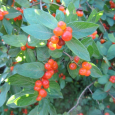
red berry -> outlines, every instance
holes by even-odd
[[[51,65],[48,63],[46,63],[44,67],[46,68],[44,69],[51,70],[52,69]]]
[[[109,113],[105,113],[104,115],[111,115]]]
[[[78,17],[82,17],[83,15],[83,11],[77,11],[76,13]]]
[[[57,44],[56,45],[56,49],[61,49],[63,47]]]
[[[38,91],[42,88],[40,87],[34,86],[34,90],[37,91]]]
[[[22,20],[22,15],[20,15],[16,18],[19,20]]]
[[[62,78],[64,81],[66,78],[65,74]]]
[[[56,70],[58,69],[58,65],[56,61],[55,60],[52,66],[53,69]]]
[[[63,6],[60,6],[59,9],[60,11],[64,11],[65,10]]]
[[[18,19],[18,17],[14,18],[14,21],[17,21]]]
[[[91,35],[96,35],[97,33],[97,31],[96,31]]]
[[[115,20],[115,16],[114,15],[113,20]]]
[[[4,16],[3,17],[2,13],[0,13],[0,21],[3,20]]]
[[[80,59],[78,56],[75,56],[74,59],[75,62],[78,63]]]
[[[50,65],[53,65],[54,61],[53,59],[49,59],[48,62]]]
[[[43,82],[43,86],[48,86],[49,84],[49,80],[47,79],[43,79],[42,84]]]
[[[38,80],[35,82],[35,86],[40,87],[43,85],[42,82],[43,81]]]
[[[65,27],[67,28],[63,31],[68,31],[72,33],[72,31],[73,31],[71,27]]]
[[[27,42],[26,45],[26,47],[30,49],[35,49],[35,47],[29,46]]]
[[[54,13],[51,15],[54,17],[57,15]]]
[[[61,38],[60,37],[58,44],[60,46],[61,46],[65,45],[65,41]]]
[[[49,79],[52,77],[52,73],[50,71],[46,71],[44,75],[44,78]]]
[[[80,68],[79,71],[80,76],[81,75],[85,75],[87,70],[84,68]]]
[[[63,11],[64,15],[66,15],[66,10]]]
[[[26,50],[26,46],[22,46],[21,49],[22,51]]]
[[[9,14],[9,12],[8,11],[4,11],[2,12],[3,16]]]
[[[56,27],[53,31],[53,33],[57,36],[61,36],[63,34],[63,30],[59,27]]]
[[[39,95],[42,97],[46,97],[47,95],[47,94],[46,90],[42,89],[39,90]]]
[[[88,69],[85,74],[85,76],[89,76],[91,73],[90,69],[89,71]]]
[[[102,39],[100,40],[101,44],[105,43],[105,39]]]
[[[12,72],[14,68],[14,66],[11,66],[10,69]]]
[[[72,38],[72,33],[68,31],[65,31],[62,35],[62,39],[65,41],[70,41]]]
[[[46,89],[50,88],[49,87],[49,85],[45,86],[42,86]]]
[[[59,27],[63,30],[67,29],[66,28],[66,23],[62,21],[58,22],[58,25],[57,26]]]
[[[83,113],[78,114],[81,115],[83,115]]]
[[[53,44],[57,44],[59,40],[59,37],[57,36],[53,36],[51,37],[51,41]]]
[[[92,65],[87,62],[83,62],[82,65],[82,67],[88,70],[92,68]]]
[[[71,63],[70,62],[69,67],[71,70],[75,70],[77,67],[78,66],[74,63]]]
[[[50,50],[55,50],[56,48],[56,44],[54,44],[51,42],[49,42],[48,46]]]
[[[39,94],[38,97],[36,99],[37,101],[41,101],[42,99],[42,98]]]
[[[60,3],[60,0],[56,0],[57,3]]]

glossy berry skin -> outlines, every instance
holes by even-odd
[[[52,66],[53,70],[57,70],[58,69],[58,65],[56,61],[55,60]]]
[[[73,31],[71,27],[66,27],[64,31],[68,31],[72,33],[72,31]]]
[[[100,40],[101,44],[105,43],[105,39],[102,39]]]
[[[61,46],[65,45],[65,41],[61,38],[60,37],[58,44],[60,46]]]
[[[104,115],[111,115],[109,113],[105,113]]]
[[[43,86],[45,86],[49,85],[49,80],[47,79],[43,79],[42,84],[43,82]]]
[[[54,44],[51,42],[49,42],[48,45],[49,49],[53,51],[54,50],[56,49],[56,44]]]
[[[3,20],[4,16],[3,17],[2,13],[0,13],[0,21]]]
[[[66,78],[65,74],[62,78],[64,81]]]
[[[53,70],[49,70],[52,75],[54,74],[54,70],[52,69]]]
[[[38,97],[36,99],[37,101],[41,101],[42,99],[42,98],[39,94]]]
[[[83,15],[83,11],[77,11],[76,13],[78,17],[82,17]]]
[[[68,31],[65,31],[62,35],[62,39],[65,41],[70,41],[72,38],[72,33]]]
[[[71,70],[75,70],[77,67],[78,66],[74,63],[71,63],[70,62],[69,67]]]
[[[38,80],[35,82],[35,86],[40,87],[43,85],[42,82],[43,81]]]
[[[80,68],[79,71],[80,76],[81,75],[85,75],[87,70],[84,68]]]
[[[78,114],[81,115],[83,115],[83,113]]]
[[[22,51],[26,50],[26,46],[22,46],[21,49]]]
[[[46,71],[44,75],[44,78],[49,79],[52,77],[52,73],[50,71]]]
[[[82,67],[88,70],[92,68],[92,65],[87,62],[83,62],[82,65]]]
[[[34,86],[34,90],[37,91],[38,91],[42,88],[40,87]]]
[[[43,86],[46,90],[47,89],[49,88],[49,85]]]
[[[78,63],[80,59],[78,56],[75,56],[74,59],[75,62]]]
[[[67,29],[66,28],[66,23],[62,21],[58,22],[58,25],[57,26],[59,27],[63,30]]]
[[[63,6],[60,6],[59,9],[60,11],[64,11],[65,10]]]
[[[61,49],[63,47],[57,44],[56,45],[56,49]]]
[[[97,33],[97,31],[96,31],[91,35],[96,35]]]
[[[29,46],[27,42],[26,45],[26,47],[30,49],[35,49],[35,47]]]
[[[4,11],[2,12],[3,16],[9,14],[9,12],[8,11]]]
[[[53,44],[57,44],[59,40],[59,37],[57,36],[53,36],[51,37],[51,41]]]
[[[14,66],[11,66],[10,69],[12,72],[14,68]]]
[[[46,97],[47,95],[47,94],[46,90],[42,89],[39,90],[39,95],[42,97]]]
[[[53,65],[54,61],[53,59],[49,59],[48,62],[50,65]]]
[[[48,63],[46,63],[44,67],[46,68],[44,69],[51,70],[52,69],[51,65]]]
[[[56,0],[57,3],[60,3],[60,0]]]
[[[63,30],[59,27],[56,27],[53,31],[53,33],[57,36],[61,36],[63,34]]]
[[[63,11],[64,15],[66,15],[66,10]]]
[[[54,13],[51,15],[54,17],[57,15]]]
[[[85,74],[86,77],[88,77],[91,73],[90,69],[89,71],[88,69]]]
[[[115,20],[115,16],[114,15],[113,20]]]

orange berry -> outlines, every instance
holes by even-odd
[[[63,6],[60,6],[59,9],[60,11],[64,11],[65,10]]]
[[[53,31],[53,33],[57,36],[61,36],[63,34],[63,30],[59,27],[56,27]]]
[[[66,23],[62,21],[58,22],[58,25],[56,25],[62,29],[62,30],[66,29]]]

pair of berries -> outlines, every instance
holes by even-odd
[[[83,12],[82,9],[78,8],[80,9],[77,9],[76,13],[78,17],[82,17],[83,16]]]
[[[83,62],[82,64],[82,68],[79,69],[79,74],[82,75],[89,76],[91,73],[90,69],[92,68],[92,65],[87,62]]]
[[[62,6],[60,6],[59,9],[61,11],[64,13],[65,16],[66,12],[66,11],[64,7]]]
[[[62,78],[64,81],[66,78],[66,77],[62,72],[60,75],[59,73],[59,78]]]
[[[111,76],[109,80],[111,83],[115,83],[115,76]]]
[[[111,8],[115,8],[115,5],[113,1],[111,0],[109,1],[110,5]]]
[[[106,40],[105,39],[101,39],[100,42],[102,44],[106,42]]]
[[[109,30],[109,28],[104,22],[103,25],[105,29]]]
[[[0,9],[0,21],[3,20],[5,15],[9,14],[9,12],[7,11],[1,11]],[[9,20],[8,17],[7,20]]]
[[[14,21],[21,20],[22,20],[22,15],[18,15],[20,16],[14,18]],[[17,7],[16,10],[20,11],[23,15],[23,10],[19,7]]]
[[[95,39],[96,37],[97,31],[94,32],[94,33],[88,36],[88,37],[92,37],[92,39]]]
[[[26,42],[26,46],[22,46],[21,49],[22,51],[26,50],[26,47],[30,49],[35,49],[35,47],[27,45],[29,44],[27,43]]]
[[[47,95],[47,91],[45,89],[46,89],[48,88],[49,88],[49,80],[45,79],[41,79],[43,80],[37,80],[35,83],[34,89],[36,92],[37,90],[39,94],[37,98],[35,99],[38,101],[42,100],[41,99],[46,97]],[[42,87],[41,89],[42,85],[44,88],[45,88],[44,90]]]
[[[78,66],[74,63],[70,63],[69,66],[69,67],[71,70],[75,70],[77,67]],[[74,62],[78,63],[80,59],[78,56],[75,56],[74,58]]]
[[[51,37],[48,41],[47,45],[50,50],[61,49],[64,44],[65,46],[65,41],[70,41],[72,38],[72,28],[70,27],[66,27],[66,23],[62,21],[58,22],[57,26],[59,27],[57,27],[53,30],[54,36]],[[60,35],[60,39],[59,37]]]

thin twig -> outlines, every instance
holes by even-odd
[[[81,94],[80,95],[77,101],[77,104],[68,111],[68,114],[74,109],[77,107],[82,96],[88,88],[94,84],[95,82],[96,81],[93,82],[85,88]]]
[[[56,5],[65,7],[66,6],[60,5],[56,3],[51,2],[50,4],[55,4]]]
[[[73,59],[69,54],[63,51],[63,53],[67,55],[70,59],[72,62]]]
[[[102,32],[98,39],[100,40],[103,34]]]
[[[86,0],[86,2],[87,4],[92,11],[93,9],[89,4]]]
[[[40,4],[40,2],[38,3],[32,4],[30,7]]]
[[[43,10],[42,7],[42,0],[40,0],[40,9]]]

